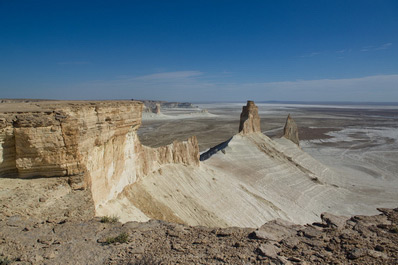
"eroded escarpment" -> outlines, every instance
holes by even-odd
[[[328,210],[341,214],[347,214],[352,208],[344,202],[350,194],[346,189],[340,189],[339,176],[334,172],[311,157],[291,141],[285,138],[272,139],[261,133],[257,106],[251,101],[242,110],[241,132],[225,142],[200,155],[200,167],[195,164],[170,163],[163,165],[157,170],[145,173],[145,178],[126,186],[118,196],[97,208],[98,213],[105,215],[118,215],[123,223],[130,220],[141,221],[156,219],[193,225],[203,225],[211,227],[257,227],[265,222],[279,218],[299,223],[306,223],[316,221],[322,211]]]
[[[88,188],[97,215],[118,215],[123,222],[159,219],[191,225],[201,225],[213,227],[257,227],[268,221],[280,218],[302,224],[318,220],[321,213],[325,211],[343,215],[358,214],[367,213],[372,206],[360,202],[366,199],[366,195],[352,193],[346,186],[344,179],[337,173],[315,160],[287,138],[271,139],[260,132],[258,109],[252,101],[242,109],[241,132],[203,155],[200,163],[197,137],[158,148],[151,148],[140,144],[136,131],[141,123],[142,103],[130,101],[111,101],[107,102],[51,102],[31,103],[27,111],[13,110],[4,111],[1,115],[1,151],[0,174],[4,177],[24,178],[41,177],[55,177],[69,179],[69,185],[75,190]],[[71,190],[59,187],[61,202],[63,197],[62,192],[67,193]],[[75,201],[70,199],[66,205],[72,205]],[[5,209],[8,203],[2,203]]]
[[[1,147],[3,160],[0,165],[0,176],[24,178],[37,177],[68,176],[86,174],[87,168],[87,158],[93,147],[103,145],[118,138],[123,137],[132,129],[137,128],[141,122],[140,113],[142,106],[137,102],[126,103],[122,102],[90,102],[80,103],[41,103],[37,111],[26,111],[22,110],[6,112],[1,114],[2,125],[0,136],[4,143]],[[12,161],[15,161],[15,167],[12,166]]]
[[[179,163],[187,165],[199,165],[199,150],[196,138],[192,137],[184,142],[175,142],[167,146],[156,148],[151,148],[141,145],[136,132],[141,123],[142,103],[134,101],[68,102],[48,102],[20,104],[17,109],[8,108],[3,104],[0,116],[0,177],[19,178],[58,177],[68,177],[73,188],[78,189],[90,188],[95,205],[99,205],[113,198],[122,191],[125,186],[133,183],[147,174],[158,169],[161,165],[171,163]]]

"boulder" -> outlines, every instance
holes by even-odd
[[[271,243],[267,242],[268,243],[262,244],[257,248],[257,251],[259,255],[273,259],[277,259],[278,255],[278,253],[280,250],[280,249]]]
[[[321,214],[321,218],[324,223],[330,227],[340,229],[344,228],[346,222],[349,218],[342,216],[337,216],[326,212]]]

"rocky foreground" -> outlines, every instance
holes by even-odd
[[[190,226],[153,220],[145,223],[131,222],[122,224],[111,218],[107,219],[94,218],[86,221],[56,220],[49,219],[45,221],[20,216],[0,217],[0,264],[398,264],[398,208],[395,209],[379,209],[381,215],[371,216],[356,216],[349,218],[323,214],[321,223],[302,226],[279,220],[268,222],[259,229],[239,228],[226,228],[222,229]]]

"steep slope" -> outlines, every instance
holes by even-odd
[[[349,213],[350,207],[344,204],[348,191],[337,186],[338,178],[337,174],[303,152],[297,145],[285,138],[274,141],[261,133],[257,109],[253,102],[249,102],[242,110],[240,132],[231,139],[201,155],[201,166],[169,164],[164,165],[157,170],[150,172],[142,179],[126,187],[119,196],[98,208],[98,212],[105,214],[119,214],[123,221],[131,220],[144,221],[152,218],[183,223],[191,225],[257,227],[267,221],[280,218],[298,223],[312,222],[319,219],[320,213],[327,210],[343,214]]]
[[[293,152],[303,153],[297,146],[286,140],[279,144],[274,142],[264,135],[257,133],[247,135],[237,135],[232,138],[227,147],[202,163],[199,167],[176,165],[166,165],[159,170],[151,173],[141,180],[125,188],[122,194],[109,205],[108,209],[121,209],[130,203],[140,210],[142,215],[136,218],[133,213],[122,212],[122,221],[134,219],[142,221],[153,218],[185,223],[191,225],[257,227],[267,221],[280,218],[298,223],[304,223],[317,220],[321,212],[328,210],[334,212],[345,213],[347,209],[341,208],[346,194],[345,190],[337,188],[333,183],[335,173],[318,163],[312,164],[309,157],[301,158],[298,161],[280,151],[286,149],[298,149]],[[108,214],[118,214],[108,210]]]
[[[17,105],[2,104],[0,116],[0,177],[21,178],[62,177],[67,178],[73,189],[90,189],[94,203],[97,206],[113,198],[122,191],[125,186],[133,183],[149,173],[159,168],[162,164],[177,163],[197,166],[199,162],[199,150],[196,138],[192,137],[186,142],[175,142],[170,145],[154,149],[141,145],[136,132],[141,123],[142,108],[143,103],[134,101],[65,101],[47,101],[36,103],[28,103]]]
[[[200,156],[196,137],[157,148],[151,148],[141,144],[136,132],[141,123],[142,103],[130,101],[88,102],[49,102],[26,104],[26,111],[8,109],[0,115],[0,177],[27,178],[50,177],[66,178],[72,189],[90,189],[96,215],[119,215],[122,221],[145,221],[149,219],[158,219],[192,225],[257,227],[270,220],[280,218],[298,223],[306,223],[318,220],[321,212],[328,211],[340,214],[350,214],[353,205],[345,202],[350,193],[345,189],[339,187],[341,177],[305,153],[294,142],[297,138],[272,140],[261,133],[260,122],[257,106],[250,100],[242,111],[239,133],[226,142]],[[71,189],[65,189],[65,193],[70,193]],[[296,128],[291,127],[294,135]]]

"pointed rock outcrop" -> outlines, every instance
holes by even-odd
[[[242,107],[242,112],[240,118],[240,120],[239,133],[246,134],[257,132],[261,132],[260,123],[260,118],[258,114],[258,108],[254,103],[253,101],[247,101],[247,105]]]
[[[161,114],[161,105],[158,103],[156,103],[156,105],[154,109],[153,108],[153,113],[157,114]]]
[[[296,144],[299,145],[298,129],[297,125],[293,119],[294,118],[291,118],[290,114],[289,114],[286,121],[284,129],[284,137],[290,140]]]

